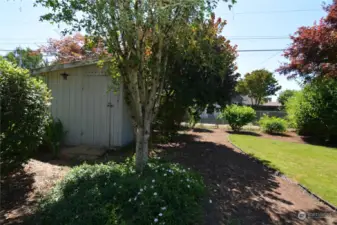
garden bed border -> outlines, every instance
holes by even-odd
[[[308,188],[301,184],[297,182],[294,182],[284,174],[280,172],[280,171],[273,168],[271,168],[264,164],[263,162],[258,159],[254,157],[253,157],[245,152],[239,147],[233,143],[230,139],[229,134],[227,134],[227,138],[228,142],[232,145],[242,153],[247,156],[254,161],[262,165],[269,170],[272,170],[276,172],[275,175],[280,177],[284,179],[288,182],[292,181],[293,182],[290,183],[294,183],[298,186],[304,191],[311,196],[312,196],[330,208],[335,211],[337,211],[337,207],[323,199],[309,190]]]

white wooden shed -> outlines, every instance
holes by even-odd
[[[41,75],[51,90],[53,99],[52,98],[51,110],[52,116],[61,120],[67,133],[65,144],[70,145],[84,145],[106,147],[110,147],[122,146],[132,142],[134,136],[129,112],[123,96],[123,90],[122,85],[117,92],[111,90],[111,79],[104,70],[98,67],[95,62],[77,62],[73,63],[52,66],[39,69],[33,72],[36,75]]]

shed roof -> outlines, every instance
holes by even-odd
[[[97,62],[97,60],[89,60],[85,61],[77,61],[69,63],[63,64],[57,64],[45,67],[43,67],[32,70],[32,74],[35,75],[37,75],[49,72],[61,70],[74,68],[86,66],[96,64]]]

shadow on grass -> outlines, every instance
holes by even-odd
[[[294,137],[290,135],[285,133],[265,133],[271,136],[278,137]]]
[[[241,131],[237,132],[233,131],[226,131],[227,133],[232,134],[244,135],[257,136],[261,136],[261,134],[257,133],[258,132],[248,131]]]
[[[329,142],[321,138],[317,138],[308,136],[301,136],[301,139],[306,143],[312,145],[320,146],[325,147],[329,147],[334,149],[337,150],[337,139],[334,139]]]

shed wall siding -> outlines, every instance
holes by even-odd
[[[118,146],[122,145],[122,134],[122,129],[124,120],[122,116],[123,104],[121,100],[121,93],[115,94],[107,88],[111,82],[110,78],[107,76],[95,66],[86,66],[82,67],[51,72],[46,77],[46,82],[52,92],[53,100],[52,98],[51,112],[54,118],[59,118],[62,122],[67,132],[66,144],[73,145],[77,145],[82,144],[109,147]],[[66,81],[60,75],[63,71],[69,74]],[[113,107],[107,107],[110,102]]]
[[[122,140],[122,145],[126,145],[130,143],[134,140],[134,132],[130,114],[129,109],[125,101],[122,101],[122,114],[123,122],[122,120],[123,126],[120,128],[122,128],[122,132],[121,136]],[[121,91],[122,95],[121,97],[124,98],[124,93],[125,92]]]

